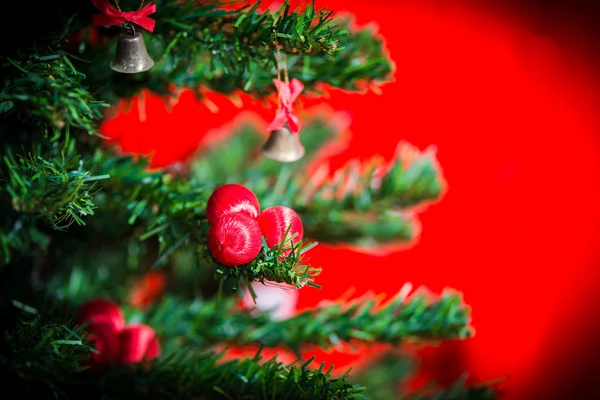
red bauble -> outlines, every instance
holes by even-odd
[[[120,347],[119,362],[123,364],[129,364],[138,363],[145,360],[146,361],[156,358],[160,355],[160,346],[154,331],[150,326],[143,324],[129,325],[118,336]]]
[[[102,323],[110,326],[115,332],[119,332],[124,328],[125,322],[123,314],[120,308],[116,304],[109,300],[105,299],[94,299],[83,303],[79,308],[76,323],[80,325],[90,321],[92,322],[91,326]]]
[[[167,279],[166,275],[164,271],[155,270],[145,273],[140,280],[136,282],[132,288],[129,299],[130,304],[134,307],[144,309],[151,305],[154,302],[164,293]]]
[[[243,213],[253,218],[257,218],[260,211],[260,207],[259,202],[256,196],[250,189],[238,184],[227,184],[217,187],[209,198],[206,208],[208,222],[212,224],[223,215],[229,213]]]
[[[268,247],[272,248],[280,244],[284,240],[284,236],[289,229],[286,243],[283,247],[290,246],[289,238],[297,234],[293,239],[293,243],[297,243],[301,241],[303,237],[303,227],[302,222],[298,214],[290,208],[283,206],[275,206],[266,209],[261,213],[258,220],[260,228],[266,240]],[[287,255],[291,252],[291,248],[282,252],[283,255]]]
[[[85,360],[84,364],[88,365],[92,370],[98,370],[103,369],[115,363],[119,356],[119,342],[118,338],[119,332],[114,330],[113,326],[108,323],[94,323],[85,329],[88,333],[87,337],[91,347],[93,347],[97,352],[90,351],[90,358]]]
[[[236,267],[249,263],[257,257],[262,247],[262,234],[257,220],[245,214],[239,213],[230,213],[224,215],[215,222],[211,227],[208,233],[208,246],[209,250],[213,256],[220,264],[230,267]]]

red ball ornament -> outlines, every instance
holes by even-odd
[[[262,247],[262,234],[257,220],[245,214],[239,213],[230,213],[224,215],[215,222],[211,227],[208,233],[208,246],[209,250],[215,259],[221,264],[228,267],[236,267],[249,263],[257,257]]]
[[[93,370],[101,370],[113,364],[118,360],[119,354],[119,339],[118,341],[119,332],[114,330],[110,324],[101,322],[99,323],[95,323],[86,328],[89,345],[97,351],[95,352],[90,351],[90,358],[86,359],[83,363],[88,366]]]
[[[79,307],[76,322],[77,324],[82,325],[87,322],[91,321],[91,326],[102,323],[108,325],[116,332],[121,331],[125,325],[125,320],[120,307],[110,300],[100,298],[91,300],[84,303]]]
[[[118,336],[120,348],[119,362],[123,364],[132,364],[152,360],[160,355],[160,346],[154,330],[149,326],[144,324],[128,325]]]
[[[229,213],[243,213],[253,218],[257,218],[260,211],[260,207],[259,202],[255,194],[249,189],[239,184],[227,184],[217,187],[209,198],[206,208],[208,222],[212,224],[223,215]]]
[[[258,220],[260,228],[270,249],[283,242],[285,233],[288,232],[286,243],[283,247],[286,247],[290,245],[289,239],[295,234],[297,234],[292,240],[293,244],[301,241],[303,237],[303,227],[302,222],[299,216],[295,211],[288,207],[282,206],[275,206],[266,209],[261,213]],[[282,255],[287,256],[291,252],[291,248],[282,252]]]

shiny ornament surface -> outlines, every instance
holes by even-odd
[[[208,221],[211,224],[225,214],[230,213],[242,213],[252,218],[257,218],[260,211],[260,207],[259,202],[256,196],[251,190],[240,184],[225,184],[216,188],[209,198],[206,209]]]
[[[281,129],[272,131],[267,140],[263,145],[261,149],[263,155],[270,159],[281,162],[292,162],[300,160],[305,155],[305,149],[301,143],[298,135],[291,132],[286,126]]]
[[[251,217],[242,213],[228,213],[219,218],[211,227],[208,233],[208,246],[209,250],[215,259],[221,264],[228,267],[237,267],[248,263],[254,260],[258,255],[262,247],[262,234],[257,219]]]
[[[152,68],[154,64],[147,51],[143,36],[139,31],[132,30],[130,31],[123,31],[119,36],[115,55],[109,66],[114,70],[121,73],[137,73],[146,71]]]

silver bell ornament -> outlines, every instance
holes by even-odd
[[[264,156],[270,159],[280,162],[293,162],[299,160],[305,155],[305,149],[299,139],[299,135],[291,132],[287,126],[277,130],[271,131],[270,135],[266,142],[262,146],[261,150]]]
[[[109,66],[114,70],[121,73],[137,73],[146,71],[152,68],[154,64],[147,51],[142,33],[131,27],[123,32],[119,35],[115,55]]]

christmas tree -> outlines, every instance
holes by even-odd
[[[459,292],[427,293],[399,283],[397,296],[384,304],[373,299],[345,304],[328,304],[284,319],[253,305],[260,285],[284,285],[289,290],[317,290],[321,267],[310,264],[310,250],[319,242],[371,247],[413,240],[418,232],[417,211],[442,198],[445,183],[433,151],[421,151],[401,142],[393,160],[350,163],[331,176],[319,168],[318,156],[339,134],[325,115],[302,115],[301,96],[321,96],[331,87],[352,91],[381,90],[394,71],[381,38],[367,28],[355,28],[351,21],[313,3],[295,11],[286,3],[276,8],[214,0],[192,1],[67,1],[36,5],[11,0],[2,5],[5,15],[27,15],[27,26],[15,34],[4,24],[4,38],[10,38],[3,51],[0,102],[2,135],[0,257],[2,292],[2,374],[10,390],[46,398],[321,399],[414,397],[410,398],[496,398],[496,392],[487,385],[467,385],[463,380],[448,388],[434,386],[418,393],[397,393],[396,383],[408,373],[402,361],[391,355],[368,372],[355,375],[300,356],[307,346],[388,344],[394,349],[407,342],[428,343],[469,338],[473,333],[468,309]],[[192,161],[157,169],[147,156],[125,154],[107,142],[98,129],[113,106],[146,88],[172,104],[181,88],[193,88],[201,102],[210,94],[251,96],[273,106],[273,123],[266,128],[242,119],[227,138],[208,138]],[[263,355],[263,348],[280,349],[299,356],[293,363]],[[259,348],[251,358],[233,358],[227,349],[250,345]]]

